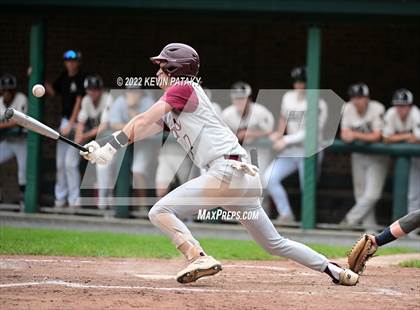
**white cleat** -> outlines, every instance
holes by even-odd
[[[202,277],[215,275],[222,270],[221,263],[216,260],[210,256],[203,256],[198,258],[187,266],[186,268],[180,271],[177,275],[177,281],[184,284],[194,282]]]
[[[358,283],[359,279],[359,275],[349,269],[344,269],[339,275],[339,280],[334,281],[335,284],[337,284],[345,286],[354,286]]]

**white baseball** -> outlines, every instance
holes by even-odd
[[[40,97],[44,96],[45,92],[45,90],[44,86],[40,84],[37,84],[33,86],[32,91],[32,92],[34,96],[39,98]]]

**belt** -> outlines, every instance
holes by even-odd
[[[228,160],[232,160],[241,161],[241,156],[239,155],[224,155],[224,158]]]
[[[239,155],[227,155],[227,154],[220,157],[215,159],[215,160],[209,162],[204,168],[209,169],[212,164],[216,161],[223,158],[226,160],[229,160],[242,161],[241,158],[243,156]]]

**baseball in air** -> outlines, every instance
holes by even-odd
[[[39,98],[40,97],[44,96],[45,92],[45,90],[44,86],[40,84],[37,84],[33,86],[32,91],[32,92],[34,96]]]

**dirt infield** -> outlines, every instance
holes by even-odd
[[[327,276],[286,260],[266,261],[222,261],[225,270],[213,277],[204,278],[193,284],[183,285],[177,283],[173,276],[184,265],[181,259],[164,260],[150,259],[82,258],[30,256],[0,256],[0,309],[139,309],[143,308],[156,309],[405,309],[419,309],[420,301],[420,269],[398,267],[391,264],[409,258],[420,258],[420,254],[412,254],[389,257],[377,257],[372,260],[357,287],[343,287],[332,284]]]

